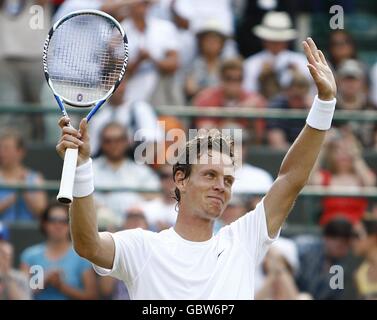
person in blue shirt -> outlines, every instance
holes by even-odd
[[[29,186],[35,186],[43,184],[43,178],[41,174],[27,168],[23,165],[23,161],[26,152],[25,147],[25,142],[20,133],[14,129],[4,129],[0,135],[0,184],[12,184],[23,183]],[[31,221],[37,219],[44,211],[47,205],[47,194],[43,191],[27,191],[17,194],[14,190],[8,189],[0,189],[0,221],[7,223],[17,221]]]
[[[38,289],[34,290],[34,299],[39,300],[95,299],[97,296],[97,291],[95,275],[90,263],[86,260],[81,258],[74,250],[71,243],[69,235],[69,222],[68,207],[58,203],[52,203],[43,214],[41,218],[41,229],[46,237],[46,242],[29,247],[21,255],[21,270],[30,275],[31,266],[39,266],[43,268],[44,284],[43,289]]]

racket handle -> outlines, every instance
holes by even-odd
[[[72,194],[73,192],[74,181],[77,162],[78,154],[78,149],[73,149],[67,148],[65,154],[64,161],[61,179],[59,192],[57,196],[57,199],[59,202],[68,204],[72,202],[73,198]]]

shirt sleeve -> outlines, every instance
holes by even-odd
[[[231,224],[230,227],[231,232],[244,244],[248,251],[254,261],[259,264],[261,262],[269,247],[280,235],[280,229],[275,238],[269,237],[268,233],[266,217],[264,206],[264,197],[258,204],[254,210],[249,212]]]
[[[29,266],[32,266],[34,264],[32,260],[33,260],[32,255],[33,257],[33,253],[31,249],[32,248],[27,248],[21,253],[20,258],[21,263],[25,264]]]
[[[103,268],[93,264],[93,267],[97,274],[101,276],[111,276],[123,281],[128,284],[132,284],[142,270],[147,260],[147,251],[145,248],[145,239],[143,230],[139,228],[138,229],[126,230],[115,233],[111,235],[115,244],[115,255],[112,269]]]

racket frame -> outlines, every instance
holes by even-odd
[[[109,14],[98,10],[78,10],[67,15],[58,20],[52,27],[49,32],[44,45],[43,58],[43,67],[46,80],[55,98],[62,113],[66,118],[68,115],[64,104],[75,107],[93,107],[87,115],[86,118],[88,122],[114,92],[120,84],[125,74],[128,63],[128,40],[125,31],[119,22]],[[59,95],[55,90],[48,71],[48,67],[47,58],[50,40],[52,39],[54,33],[60,25],[73,17],[84,14],[101,16],[112,21],[112,22],[120,32],[123,38],[125,56],[123,65],[119,77],[114,84],[102,99],[90,102],[83,103],[81,102],[74,102]],[[73,187],[78,155],[78,149],[67,148],[65,155],[59,191],[56,199],[60,202],[68,204],[73,201]]]

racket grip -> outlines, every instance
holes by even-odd
[[[59,192],[57,196],[57,200],[62,203],[68,204],[72,202],[73,198],[72,194],[73,192],[74,181],[77,162],[78,154],[78,149],[73,149],[67,148],[65,154],[64,161],[61,179]]]

